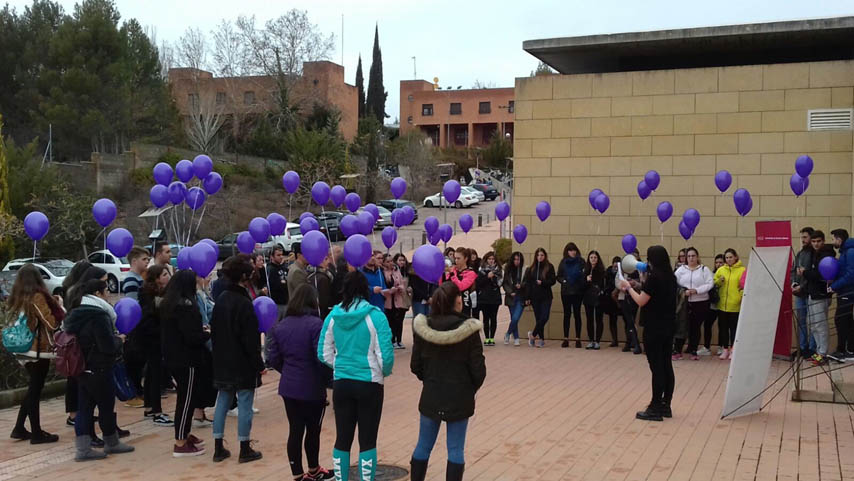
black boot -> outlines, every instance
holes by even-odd
[[[411,481],[425,481],[426,475],[428,464],[428,460],[417,460],[413,458],[410,461],[410,477]]]
[[[670,401],[664,401],[658,406],[658,410],[662,417],[667,418],[672,418],[672,412],[670,404]]]
[[[214,440],[215,444],[215,449],[213,457],[213,462],[220,462],[230,457],[231,453],[224,446],[224,440],[220,438]]]
[[[658,409],[658,404],[650,404],[645,410],[636,413],[636,418],[641,420],[650,421],[663,421],[663,418],[661,414]]]
[[[448,461],[446,469],[446,481],[461,481],[463,478],[464,468],[465,464],[459,464]]]
[[[241,441],[240,446],[239,463],[251,462],[262,458],[262,453],[251,448],[250,441]]]

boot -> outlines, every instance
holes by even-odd
[[[641,420],[650,421],[663,421],[663,418],[661,414],[658,409],[660,407],[656,404],[651,404],[643,411],[636,413],[636,418]]]
[[[117,454],[133,452],[135,450],[134,446],[129,445],[124,443],[119,440],[118,434],[115,431],[112,435],[104,436],[105,447],[104,452],[108,454]]]
[[[91,448],[91,437],[88,435],[82,435],[75,438],[76,453],[75,457],[75,461],[79,462],[86,461],[103,459],[107,457],[106,453],[102,451],[96,451]]]
[[[224,441],[221,437],[220,439],[214,439],[215,445],[215,449],[213,457],[213,462],[220,462],[230,457],[231,453],[224,446]]]
[[[239,463],[251,462],[262,458],[262,453],[251,448],[250,441],[241,441],[240,444]]]
[[[663,401],[658,407],[658,411],[663,418],[672,418],[672,410],[670,405],[670,401]]]
[[[413,458],[410,461],[410,477],[411,481],[425,481],[426,475],[428,464],[428,460],[417,460]]]
[[[448,461],[446,469],[446,481],[461,481],[463,478],[464,468],[465,464],[459,464]]]

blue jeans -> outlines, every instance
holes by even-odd
[[[815,338],[809,334],[807,329],[808,307],[808,297],[798,297],[794,297],[795,305],[795,311],[797,318],[797,322],[799,334],[799,342],[800,350],[803,351],[809,350],[814,352],[816,348]]]
[[[236,390],[238,409],[238,441],[249,441],[252,426],[254,393],[254,389]],[[213,439],[223,439],[224,433],[227,414],[230,408],[236,391],[219,390],[217,396],[213,426]]]
[[[507,333],[512,335],[515,339],[519,339],[518,322],[522,315],[524,308],[524,304],[522,300],[517,298],[514,302],[512,306],[509,307],[510,313],[510,322]]]
[[[429,304],[418,302],[412,302],[412,308],[414,316],[421,314],[428,316],[429,314]]]
[[[421,414],[419,437],[412,458],[419,461],[425,461],[429,460],[431,452],[437,438],[441,422],[429,418]],[[447,458],[449,462],[457,464],[464,464],[464,449],[468,418],[462,420],[446,423],[447,427],[447,446],[448,454]]]

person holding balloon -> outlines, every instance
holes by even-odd
[[[472,318],[473,302],[474,300],[472,295],[475,291],[475,283],[477,278],[477,274],[470,266],[470,253],[468,248],[460,247],[455,250],[453,267],[443,275],[442,282],[453,282],[459,289],[463,297],[463,314]]]
[[[495,346],[494,338],[497,328],[497,315],[499,307],[501,304],[501,294],[500,289],[503,282],[503,272],[501,267],[498,263],[494,251],[489,251],[483,256],[476,283],[477,285],[477,302],[480,310],[483,314],[484,330],[485,337],[484,345],[489,346]]]
[[[382,271],[383,260],[385,256],[381,251],[374,250],[369,260],[366,265],[362,266],[359,270],[366,277],[371,292],[368,299],[371,304],[382,310],[385,310],[385,297],[383,293],[387,288],[384,275]]]
[[[834,276],[826,276],[822,267],[822,261],[827,258],[835,258],[835,252],[832,246],[825,243],[825,236],[822,230],[815,230],[811,236],[811,244],[815,253],[812,260],[812,265],[807,269],[799,268],[800,272],[807,281],[807,285],[809,297],[808,310],[808,331],[814,336],[816,343],[816,351],[811,358],[814,365],[820,365],[827,362],[826,357],[828,353],[829,333],[829,325],[828,312],[832,294],[830,292],[828,279],[832,281]]]
[[[587,331],[589,342],[584,349],[599,350],[604,328],[604,303],[603,298],[610,293],[606,293],[605,270],[599,251],[592,250],[588,255],[584,270],[585,286],[583,297],[583,302],[587,319]]]
[[[382,271],[387,288],[382,291],[385,300],[384,305],[384,311],[388,320],[392,333],[392,344],[395,349],[405,349],[402,343],[403,323],[406,309],[403,309],[404,303],[404,297],[408,287],[401,274],[391,255],[385,254],[383,258],[383,264]]]
[[[528,338],[529,346],[534,347],[536,342],[536,347],[545,347],[545,340],[544,328],[549,319],[551,305],[553,300],[552,287],[556,281],[555,270],[553,266],[548,260],[547,254],[544,248],[540,247],[535,250],[535,262],[526,270],[523,281],[526,291],[525,301],[527,305],[531,305],[534,312],[536,323],[533,331],[528,331]]]
[[[514,342],[514,346],[520,346],[518,327],[518,323],[526,304],[525,299],[524,272],[525,272],[524,257],[522,253],[517,251],[512,253],[504,268],[503,288],[505,293],[504,301],[504,305],[508,307],[510,312],[510,323],[504,337],[504,344],[509,345],[512,336]]]
[[[731,359],[732,354],[730,346],[734,347],[735,336],[742,299],[743,291],[739,286],[739,282],[746,269],[741,262],[736,251],[729,247],[725,252],[725,264],[715,272],[714,282],[718,289],[719,297],[718,309],[719,341],[721,348],[721,353],[719,357],[722,360]]]

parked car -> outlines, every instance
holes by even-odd
[[[484,195],[486,200],[492,200],[496,199],[499,195],[498,190],[494,186],[487,184],[472,184],[468,186],[480,192]]]
[[[88,261],[92,264],[107,271],[107,282],[108,288],[111,293],[118,293],[121,284],[130,270],[130,266],[126,257],[117,258],[112,253],[107,250],[101,250],[93,253],[88,256]]]
[[[236,243],[237,237],[240,233],[232,233],[227,235],[220,240],[216,242],[219,251],[218,260],[224,260],[230,257],[239,253]]]
[[[326,235],[328,230],[328,237],[332,242],[344,240],[344,237],[340,231],[340,220],[347,214],[337,211],[326,211],[316,216],[316,218],[320,226],[320,231]]]
[[[278,245],[282,247],[286,252],[290,252],[292,249],[292,244],[296,242],[300,242],[303,237],[300,230],[299,224],[288,222],[286,225],[285,231],[282,235],[276,236],[272,236],[271,240],[261,245],[262,249],[265,254],[270,252],[274,246]]]
[[[445,206],[449,205],[446,198],[441,193],[437,193],[427,197],[423,201],[423,206],[428,208],[435,207]],[[478,198],[474,195],[469,193],[461,192],[459,198],[454,202],[453,206],[457,208],[469,207],[479,202]]]
[[[386,208],[381,206],[377,206],[380,217],[375,224],[374,230],[378,230],[383,228],[387,226],[392,226],[391,216],[391,212]],[[365,210],[361,208],[355,213],[358,214]]]
[[[415,212],[415,216],[414,219],[418,219],[418,213],[416,205],[412,201],[401,199],[389,199],[385,200],[377,201],[376,205],[384,208],[392,212],[396,208],[401,208],[408,205],[408,206],[412,207]]]
[[[468,194],[473,196],[479,200],[477,201],[485,201],[485,194],[482,192],[469,186],[461,186],[461,195]]]
[[[61,287],[65,277],[73,266],[74,262],[64,259],[23,258],[10,261],[3,267],[3,272],[15,272],[27,263],[31,263],[39,269],[48,291],[55,295],[61,294]],[[11,292],[11,285],[14,281],[8,286],[8,291]]]

